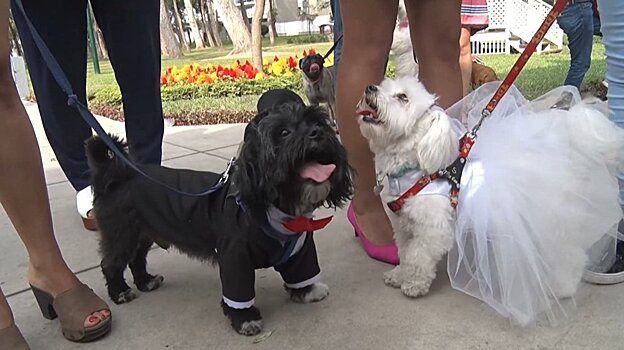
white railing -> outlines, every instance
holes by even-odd
[[[552,8],[552,6],[540,0],[510,0],[512,1],[501,0],[507,4],[507,27],[511,33],[519,37],[524,41],[529,42]],[[545,39],[552,43],[560,50],[563,46],[563,32],[555,22],[549,31],[545,34]]]
[[[509,53],[509,47],[512,43],[509,37],[514,36],[519,38],[525,42],[529,42],[551,9],[553,7],[541,0],[488,0],[489,19],[490,23],[488,29],[475,35],[471,38],[473,51],[477,54],[500,53]],[[556,51],[563,48],[563,32],[555,22],[546,35],[545,40],[555,46]],[[514,41],[514,48],[521,50],[520,43]],[[537,51],[542,51],[540,46]]]

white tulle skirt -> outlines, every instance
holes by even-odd
[[[598,241],[615,236],[617,224],[622,218],[622,211],[618,203],[618,186],[614,172],[624,154],[624,133],[608,120],[600,102],[583,102],[575,88],[561,87],[532,102],[527,101],[516,88],[512,88],[491,116],[484,122],[462,177],[454,246],[449,254],[448,271],[453,287],[483,301],[516,324],[527,325],[543,318],[555,322],[566,314],[565,300],[571,300],[580,284],[583,267],[597,263],[605,252],[605,247],[586,254]],[[458,121],[458,129],[474,125],[499,83],[490,83],[483,86],[446,111]],[[550,108],[563,98],[570,111]]]

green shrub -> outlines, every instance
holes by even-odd
[[[261,34],[263,37],[268,34],[269,30],[269,27],[265,24],[261,24]]]
[[[92,96],[89,97],[91,104],[98,105],[122,105],[122,98],[121,93],[118,86],[116,85],[107,86],[102,88],[95,91]]]
[[[330,42],[331,40],[329,36],[320,34],[311,34],[313,35],[308,35],[288,37],[286,40],[286,43],[291,44],[307,44],[311,43]]]
[[[230,97],[250,95],[259,95],[268,90],[280,88],[298,91],[302,91],[302,80],[301,75],[297,74],[289,77],[272,78],[260,80],[243,80],[224,82],[216,82],[212,84],[200,85],[181,85],[165,86],[161,88],[162,101],[190,100],[209,97],[213,98]],[[94,92],[90,104],[97,105],[117,106],[122,104],[121,95],[118,86],[110,86],[98,90]]]

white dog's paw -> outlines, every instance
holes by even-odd
[[[401,274],[401,270],[400,266],[395,266],[393,269],[384,273],[384,282],[387,286],[395,288],[400,288],[402,284],[403,280]]]
[[[403,294],[409,297],[413,298],[426,295],[428,292],[432,281],[404,281],[401,285],[401,290]]]
[[[322,283],[314,283],[313,285],[298,289],[288,289],[290,295],[290,299],[295,302],[300,303],[308,303],[317,302],[322,300],[326,298],[329,294],[329,288],[326,284]]]
[[[571,280],[558,280],[553,283],[553,291],[557,298],[570,298],[574,296],[577,290],[578,282]]]

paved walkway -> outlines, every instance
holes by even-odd
[[[318,304],[300,305],[289,302],[278,274],[271,270],[257,272],[257,305],[262,311],[266,331],[272,335],[257,343],[252,338],[236,335],[219,309],[220,289],[217,269],[174,252],[154,249],[148,257],[150,271],[165,275],[165,284],[153,293],[141,293],[138,299],[127,305],[111,305],[115,321],[113,331],[108,337],[87,346],[70,343],[60,336],[57,322],[42,319],[24,277],[27,264],[25,252],[5,214],[0,215],[0,285],[9,298],[18,324],[34,349],[280,349],[506,349],[624,349],[624,286],[584,286],[587,295],[580,298],[578,309],[567,322],[557,327],[541,326],[524,329],[514,327],[478,301],[451,288],[443,265],[429,295],[413,300],[403,297],[399,291],[384,286],[381,276],[390,266],[366,258],[341,210],[328,228],[316,234],[319,258],[325,281],[332,289],[329,298]],[[75,209],[74,192],[62,173],[44,137],[36,105],[26,103],[41,145],[56,232],[62,250],[71,268],[101,296],[106,296],[105,285],[98,267],[97,234],[84,230]],[[220,172],[236,150],[243,131],[242,124],[198,127],[167,127],[164,148],[164,165]],[[123,124],[100,118],[107,130],[117,133],[123,132]]]

